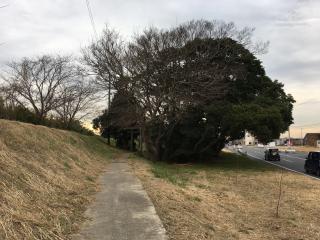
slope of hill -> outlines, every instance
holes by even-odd
[[[112,149],[107,147],[101,138],[86,136],[75,133],[40,126],[3,120],[0,120],[0,239],[69,239],[70,234],[78,229],[78,225],[83,219],[83,213],[86,206],[97,189],[96,181],[97,177],[104,167],[116,152]]]

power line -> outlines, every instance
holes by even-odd
[[[302,106],[309,104],[316,104],[320,103],[320,100],[309,100],[307,101],[295,104],[295,107]]]
[[[320,122],[315,123],[309,124],[294,126],[294,125],[290,127],[297,128],[310,127],[320,125]]]
[[[98,36],[95,23],[92,12],[92,9],[91,9],[89,0],[86,0],[87,9],[89,14],[89,16],[91,23],[94,34],[96,39],[97,39]]]

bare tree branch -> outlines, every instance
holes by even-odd
[[[48,113],[61,105],[61,94],[59,87],[77,77],[76,67],[72,62],[71,57],[64,57],[58,56],[56,57],[46,56],[38,57],[33,59],[25,58],[19,62],[12,62],[8,64],[10,70],[9,75],[5,80],[8,88],[15,93],[14,95],[17,101],[21,103],[26,107],[31,106],[38,118],[42,120],[46,117]]]
[[[97,90],[93,87],[91,82],[88,82],[83,79],[81,79],[70,84],[61,86],[61,93],[62,91],[61,98],[62,104],[55,109],[55,111],[63,122],[66,127],[69,128],[73,121],[82,119],[90,114],[94,109],[94,104],[98,98],[96,94]]]

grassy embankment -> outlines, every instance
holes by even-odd
[[[69,239],[71,234],[77,230],[80,222],[84,220],[83,214],[87,205],[97,190],[97,178],[110,159],[116,154],[115,150],[107,147],[101,138],[81,135],[77,133],[70,132],[22,123],[0,120],[0,239],[6,240],[37,239]]]
[[[177,240],[226,239],[253,239],[257,240],[266,239],[292,240],[305,239],[320,239],[320,230],[318,226],[320,218],[320,206],[319,202],[320,192],[320,182],[305,176],[281,170],[272,166],[240,156],[227,153],[223,153],[220,157],[215,159],[209,164],[196,164],[180,165],[150,162],[132,155],[130,161],[136,174],[141,180],[144,186],[155,205],[157,211],[165,225],[171,239]],[[275,215],[279,196],[279,181],[283,173],[282,192],[279,208],[279,216]]]

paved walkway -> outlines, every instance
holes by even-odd
[[[154,207],[152,203],[143,188],[140,182],[133,174],[129,166],[126,162],[114,162],[109,165],[107,170],[101,179],[101,191],[97,194],[96,199],[86,212],[86,216],[90,219],[83,226],[79,234],[73,236],[72,240],[163,240],[167,239],[162,223],[155,211]]]

